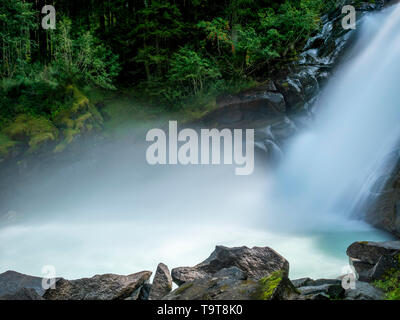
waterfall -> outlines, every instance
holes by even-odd
[[[393,168],[398,159],[392,157],[390,162],[383,160],[397,145],[400,135],[400,100],[399,96],[400,74],[400,6],[396,5],[381,12],[366,16],[358,31],[358,40],[345,64],[340,66],[325,88],[315,107],[316,122],[313,128],[299,135],[291,142],[286,155],[278,170],[271,179],[271,191],[268,198],[267,223],[287,229],[311,229],[315,230],[328,229],[349,224],[354,211],[361,210],[366,201],[370,200],[369,189],[382,176]],[[363,212],[356,212],[358,216],[362,216]]]

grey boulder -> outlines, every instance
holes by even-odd
[[[37,292],[35,289],[29,288],[22,288],[17,291],[13,293],[7,294],[0,296],[0,300],[44,300]]]
[[[353,267],[360,281],[370,281],[380,279],[391,269],[399,267],[400,241],[376,242],[369,242],[365,241],[363,242],[355,242],[349,246],[346,252],[349,257],[350,263]]]
[[[41,296],[43,295],[45,290],[42,287],[42,278],[38,277],[32,276],[27,275],[13,271],[6,271],[0,275],[0,296],[8,295],[12,295],[24,288],[31,289],[35,290],[38,295]]]
[[[354,289],[349,289],[345,291],[345,300],[383,300],[384,298],[384,294],[381,290],[366,282],[358,281],[356,281]]]
[[[147,283],[152,273],[151,271],[143,271],[141,272],[125,276],[125,275],[108,274],[96,275],[91,278],[85,278],[74,280],[59,279],[56,283],[56,288],[47,290],[43,297],[48,300],[108,300],[125,299],[129,297],[134,293],[138,291],[143,284]]]
[[[284,276],[287,277],[289,270],[289,265],[288,261],[275,251],[268,247],[257,247],[249,248],[244,246],[230,248],[222,246],[216,246],[214,252],[205,260],[201,263],[193,267],[181,267],[172,269],[172,277],[174,282],[179,285],[199,279],[208,279],[214,277],[215,274],[223,269],[236,267],[244,273],[243,277],[251,278],[257,280],[262,278],[268,276],[275,271],[282,271]]]
[[[152,285],[150,291],[149,296],[149,300],[160,300],[172,290],[172,278],[170,272],[168,268],[165,264],[161,263],[160,263],[157,268]]]

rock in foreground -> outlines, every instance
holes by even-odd
[[[126,276],[122,275],[109,274],[97,275],[91,278],[84,278],[76,280],[71,280],[59,279],[56,283],[56,289],[51,289],[47,290],[43,297],[48,300],[107,300],[126,299],[150,279],[152,272],[147,271],[137,273]]]
[[[13,271],[6,271],[0,275],[0,296],[6,295],[9,297],[14,294],[25,288],[27,289],[31,289],[35,290],[38,295],[41,296],[43,295],[45,290],[42,287],[42,278],[27,275]]]
[[[400,252],[400,241],[376,242],[370,242],[365,241],[361,242],[355,242],[349,246],[346,252],[355,271],[359,280],[364,281],[371,281],[381,279],[388,270],[400,268],[399,258]]]
[[[298,292],[288,278],[289,266],[289,262],[273,250],[267,247],[255,247],[251,248],[243,247],[238,247],[230,248],[222,246],[217,246],[213,253],[203,262],[193,267],[183,267],[172,269],[172,279],[181,286],[163,298],[169,300],[255,300],[270,300],[275,299],[288,300],[297,298]]]
[[[44,300],[37,292],[35,289],[29,288],[23,288],[11,294],[5,294],[7,295],[0,296],[0,300]]]
[[[246,280],[242,280],[226,277],[205,278],[192,281],[184,284],[166,296],[164,300],[293,300],[297,298],[298,294],[296,290],[288,278],[284,276],[284,271],[275,271],[270,275],[258,280],[250,278]]]
[[[243,272],[245,277],[257,280],[270,275],[276,271],[281,271],[286,278],[289,271],[289,265],[288,261],[271,248],[267,247],[257,247],[249,248],[244,246],[231,248],[217,245],[215,251],[203,262],[193,267],[180,267],[172,270],[172,277],[174,282],[179,285],[192,281],[200,279],[208,279],[214,277],[217,272],[227,268],[236,267]]]
[[[170,272],[168,268],[165,264],[161,263],[160,263],[157,268],[154,278],[153,283],[152,283],[149,295],[149,300],[158,300],[160,299],[169,293],[172,289],[172,278],[170,274]]]

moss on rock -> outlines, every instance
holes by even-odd
[[[6,158],[10,153],[18,144],[18,142],[11,140],[7,135],[0,133],[0,157],[2,158]]]
[[[51,121],[43,117],[36,117],[29,115],[25,114],[21,114],[16,117],[14,121],[7,126],[4,130],[4,132],[8,137],[11,141],[25,143],[28,147],[28,153],[35,152],[41,147],[57,139],[59,134],[58,130]]]
[[[279,285],[282,281],[283,277],[283,271],[275,271],[270,275],[259,280],[259,287],[255,294],[254,299],[259,300],[269,300],[273,297],[276,290]]]
[[[103,118],[96,108],[82,92],[76,87],[71,85],[66,88],[66,95],[71,97],[72,101],[70,107],[66,108],[61,111],[54,117],[54,121],[61,130],[63,139],[60,142],[55,148],[53,152],[61,152],[73,141],[75,137],[82,133],[87,133],[97,129],[101,130],[103,123]]]
[[[395,268],[388,270],[386,274],[382,280],[375,281],[374,284],[376,287],[382,289],[385,293],[385,298],[388,300],[400,300],[400,268],[395,269]],[[400,267],[400,255],[399,253],[396,257],[396,258],[398,262],[398,266]]]

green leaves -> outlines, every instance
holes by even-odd
[[[265,75],[282,64],[295,59],[299,50],[308,38],[319,26],[319,16],[331,7],[335,0],[228,0],[222,3],[210,0],[168,1],[164,0],[140,1],[108,0],[81,0],[81,5],[89,10],[78,10],[71,1],[61,0],[57,2],[57,12],[64,14],[64,18],[57,14],[57,30],[45,31],[40,28],[40,13],[39,2],[31,0],[1,0],[0,8],[0,77],[23,80],[30,83],[37,81],[40,93],[42,87],[75,82],[110,89],[114,88],[116,76],[126,85],[132,85],[141,93],[146,92],[163,101],[182,101],[191,96],[206,92],[212,85],[216,87],[223,83],[244,83]],[[39,96],[32,91],[24,100],[39,101]]]
[[[168,73],[169,79],[176,83],[181,83],[181,85],[189,87],[191,91],[195,94],[204,89],[210,80],[219,78],[221,75],[217,67],[208,59],[202,56],[188,47],[183,47],[178,52],[173,55],[170,65],[170,69]]]
[[[87,83],[107,89],[114,89],[113,82],[114,78],[119,74],[119,70],[118,56],[113,54],[110,50],[103,45],[88,31],[80,33],[74,40],[71,36],[71,21],[65,17],[58,23],[58,27],[53,37],[54,47],[54,58],[51,64],[54,68],[60,71],[59,75],[65,82],[83,81]]]

